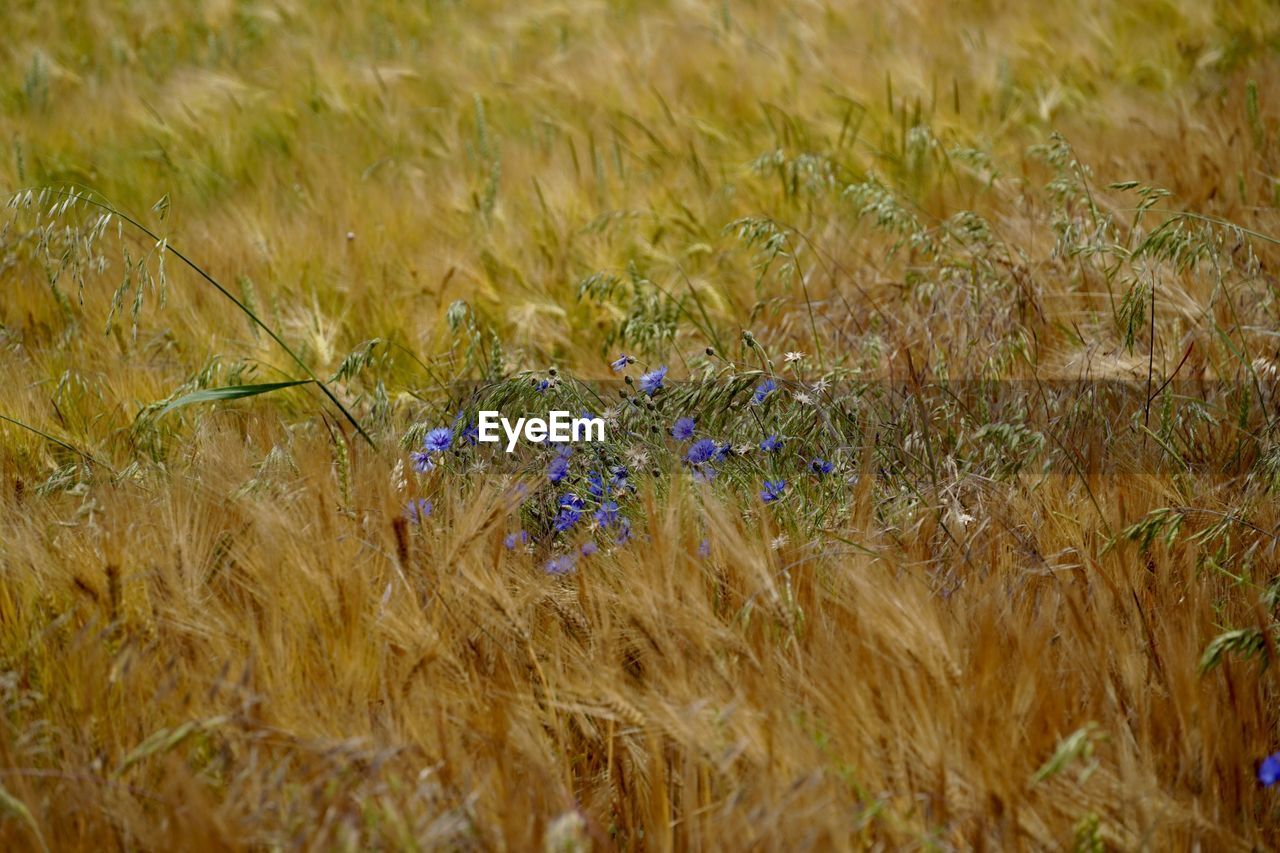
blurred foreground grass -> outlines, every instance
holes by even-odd
[[[1278,744],[1274,655],[1275,504],[1276,246],[1280,225],[1280,10],[1271,2],[552,3],[8,2],[0,12],[0,189],[85,188],[141,220],[221,281],[368,425],[376,446],[362,447],[314,388],[158,416],[159,403],[202,388],[303,378],[278,344],[171,256],[116,222],[97,235],[83,205],[53,217],[16,209],[0,234],[0,413],[48,435],[0,421],[0,837],[13,847],[154,849],[267,847],[638,848],[1073,847],[1255,849],[1280,840],[1274,795],[1254,779],[1255,763]],[[415,421],[445,419],[443,386],[549,368],[601,376],[621,348],[687,375],[709,344],[744,369],[758,367],[744,329],[776,356],[795,349],[841,378],[1210,379],[1256,389],[1257,411],[1211,411],[1212,443],[1175,402],[1147,428],[1169,464],[1111,476],[975,477],[962,460],[931,459],[919,477],[850,452],[847,488],[802,527],[679,477],[643,494],[635,547],[606,551],[563,579],[501,543],[510,529],[496,475],[466,489],[444,480],[429,524],[406,526],[398,440]],[[913,434],[903,456],[931,455],[935,439]],[[1214,637],[1226,637],[1207,673],[1199,666]]]

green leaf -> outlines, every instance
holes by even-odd
[[[113,470],[90,454],[57,437],[4,414],[0,412],[0,421],[4,421],[31,432],[51,442],[76,453],[88,461],[101,465],[109,470]]]
[[[183,396],[169,403],[158,413],[157,417],[162,416],[174,409],[191,404],[229,400],[258,395],[296,386],[309,384],[315,381],[309,379],[284,382],[231,386],[220,388],[206,389]]]

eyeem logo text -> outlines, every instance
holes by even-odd
[[[500,430],[506,439],[506,452],[511,453],[520,439],[530,442],[541,442],[547,440],[555,442],[592,442],[604,440],[605,422],[601,417],[573,417],[569,411],[559,410],[549,411],[547,419],[536,417],[519,417],[514,424],[495,410],[481,410],[478,414],[478,438],[480,442],[495,443],[501,441]]]

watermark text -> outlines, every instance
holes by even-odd
[[[569,410],[550,410],[547,418],[533,417],[520,417],[513,424],[510,419],[493,410],[481,410],[478,414],[478,441],[488,443],[498,443],[505,436],[507,453],[513,452],[518,441],[522,438],[526,441],[539,443],[548,440],[555,442],[603,442],[605,435],[605,421],[600,417],[573,417]]]

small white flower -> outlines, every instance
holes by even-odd
[[[753,445],[749,444],[741,444],[734,448],[735,454],[742,456],[748,455],[753,449]]]
[[[647,464],[649,457],[647,450],[641,446],[637,446],[627,449],[626,453],[628,461],[632,467],[641,468]]]
[[[970,523],[974,521],[975,517],[966,511],[964,507],[957,501],[953,501],[944,516],[944,521],[950,526],[956,528],[960,532],[964,532]]]
[[[796,391],[793,396],[796,402],[802,405],[811,405],[813,401],[809,394],[801,391]]]
[[[784,354],[784,361],[788,364],[796,363],[802,360],[806,357],[805,353],[797,351],[791,351]]]
[[[828,378],[824,377],[816,381],[812,386],[812,391],[816,394],[822,394],[827,390],[829,383]]]
[[[771,542],[770,546],[772,550],[777,551],[781,550],[789,541],[788,536],[784,533],[775,537]]]

